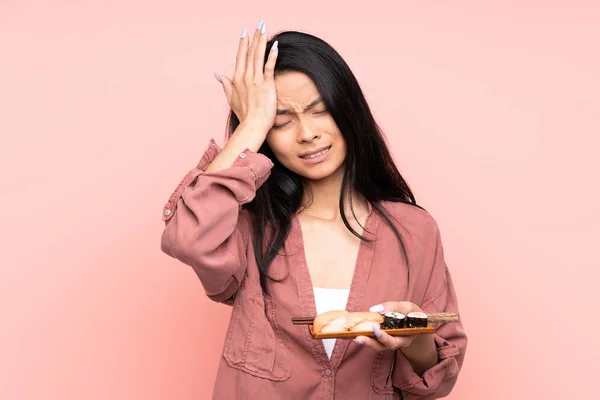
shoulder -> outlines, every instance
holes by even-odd
[[[409,259],[409,263],[417,275],[422,274],[423,277],[430,277],[435,267],[438,272],[445,269],[438,270],[444,263],[437,262],[438,258],[443,259],[443,250],[441,233],[436,220],[428,211],[414,205],[396,202],[380,202],[379,204],[385,211],[401,238],[401,245]],[[378,240],[386,244],[393,238],[397,240],[395,233],[388,223],[381,221],[379,225],[379,231]],[[419,281],[418,277],[415,282]]]
[[[424,238],[436,238],[439,232],[438,224],[434,217],[426,210],[414,205],[400,202],[382,201],[380,205],[388,215],[392,221],[396,226],[412,236],[415,235]]]

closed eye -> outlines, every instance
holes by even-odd
[[[277,125],[273,125],[272,129],[279,129],[287,125],[290,122],[285,122],[285,123]]]
[[[276,130],[282,128],[290,123],[290,121],[286,122],[281,124],[275,125],[272,126],[272,129]],[[326,108],[319,111],[316,111],[312,114],[315,115],[322,115],[328,113],[329,110]]]

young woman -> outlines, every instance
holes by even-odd
[[[265,24],[261,22],[252,37],[242,32],[233,78],[217,75],[231,108],[227,142],[221,150],[212,139],[198,165],[186,175],[163,209],[165,225],[161,247],[165,253],[194,268],[209,299],[234,306],[214,389],[214,399],[434,399],[447,395],[454,386],[464,358],[467,340],[460,322],[438,325],[435,333],[395,338],[376,328],[374,338],[361,336],[355,340],[313,339],[306,326],[292,324],[292,317],[313,316],[329,310],[389,312],[458,312],[457,298],[444,259],[439,230],[433,218],[416,204],[414,196],[397,169],[358,84],[346,63],[332,47],[312,35],[284,31],[268,41]]]

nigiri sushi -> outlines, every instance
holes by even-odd
[[[331,310],[318,315],[313,322],[313,328],[315,333],[322,333],[343,331],[347,330],[345,327],[346,319],[350,312],[343,310]]]
[[[375,326],[379,327],[382,322],[383,322],[384,318],[381,314],[374,312],[353,312],[346,316],[346,320],[344,326],[346,330],[355,331],[372,331]]]

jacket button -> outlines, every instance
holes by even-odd
[[[332,375],[330,374],[332,373],[330,369],[326,369],[325,374],[328,376]]]
[[[242,153],[238,156],[242,159],[245,159],[246,158],[246,154],[244,153]]]
[[[164,210],[164,215],[167,216],[169,216],[171,214],[171,210],[167,209]]]

